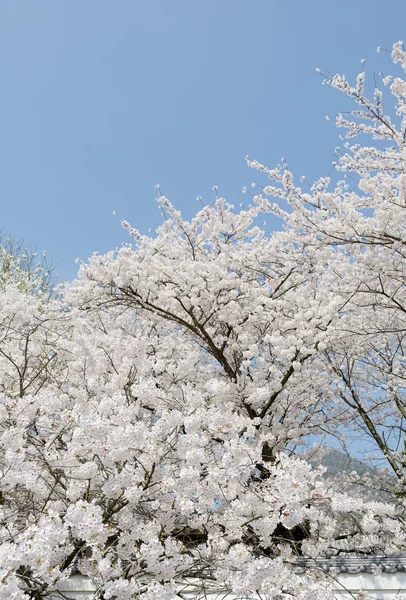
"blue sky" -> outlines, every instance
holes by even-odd
[[[212,185],[219,185],[219,192],[236,206],[245,199],[240,190],[256,177],[245,164],[246,154],[272,167],[284,156],[297,177],[303,174],[310,180],[329,172],[337,137],[334,122],[324,120],[347,106],[346,99],[322,84],[315,67],[355,76],[364,57],[368,74],[391,70],[390,56],[376,53],[376,46],[391,48],[393,42],[406,38],[406,3],[400,0],[383,3],[376,0],[339,1],[239,0],[3,0],[0,5],[0,163],[1,225],[5,231],[48,253],[58,265],[61,280],[71,280],[77,271],[76,256],[85,259],[94,251],[105,252],[129,240],[113,210],[143,232],[160,224],[154,185],[159,182],[164,193],[188,218],[197,210],[196,195],[212,201]]]

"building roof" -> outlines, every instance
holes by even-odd
[[[320,569],[327,572],[355,574],[362,573],[374,573],[378,572],[387,573],[403,572],[406,571],[406,555],[378,556],[371,555],[367,556],[351,556],[339,555],[331,558],[302,559],[297,562],[296,573],[303,573],[311,568]]]

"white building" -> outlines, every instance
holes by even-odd
[[[298,572],[305,576],[306,569],[310,568],[329,573],[333,580],[336,592],[337,600],[353,598],[360,590],[364,591],[367,599],[382,600],[393,600],[402,598],[403,593],[406,600],[406,556],[379,556],[361,557],[339,556],[329,559],[320,559],[303,561],[302,566],[298,566]],[[92,600],[95,588],[90,579],[76,572],[70,579],[61,584],[60,590],[64,597],[74,600]]]
[[[366,598],[377,600],[393,600],[402,598],[403,593],[406,600],[406,556],[370,556],[366,557],[338,556],[328,559],[319,559],[311,561],[304,561],[304,567],[298,568],[299,572],[305,573],[305,567],[319,569],[328,573],[333,578],[337,599],[352,598],[362,590],[366,593]]]

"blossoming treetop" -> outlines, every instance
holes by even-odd
[[[302,600],[329,598],[328,580],[310,579],[308,584],[294,572],[298,557],[335,554],[345,541],[347,551],[400,552],[405,545],[403,486],[404,392],[405,370],[403,346],[405,303],[405,174],[405,81],[384,79],[398,103],[394,120],[384,115],[380,91],[371,102],[365,97],[363,73],[352,88],[342,76],[327,81],[352,97],[362,106],[350,119],[339,116],[338,125],[347,128],[349,135],[372,134],[375,146],[348,145],[338,167],[358,178],[355,192],[344,178],[330,189],[328,179],[320,179],[308,192],[295,185],[293,176],[284,169],[269,170],[253,160],[248,163],[272,180],[247,208],[237,211],[220,197],[187,223],[162,194],[158,200],[165,217],[155,236],[143,236],[124,221],[134,243],[102,256],[96,255],[80,267],[79,278],[52,298],[8,278],[0,291],[1,479],[0,598],[46,598],[76,565],[97,583],[99,597],[124,600],[192,596],[231,593],[239,597],[279,598],[283,592]],[[322,478],[295,450],[308,436],[339,435],[351,428],[369,437],[397,478],[389,503],[366,502],[346,495]],[[260,214],[273,212],[284,220],[284,229],[269,236],[256,224]],[[393,61],[406,64],[401,43],[394,46]]]

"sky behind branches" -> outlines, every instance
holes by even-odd
[[[376,0],[307,1],[267,0],[84,0],[3,0],[0,6],[0,71],[2,87],[0,98],[0,161],[1,225],[5,231],[52,256],[62,280],[71,280],[77,272],[76,256],[84,260],[94,251],[105,252],[130,240],[113,211],[144,233],[161,222],[154,187],[158,182],[163,192],[188,219],[198,209],[197,196],[210,203],[214,196],[212,185],[219,185],[219,193],[236,206],[247,199],[240,190],[259,177],[245,165],[246,154],[273,168],[284,156],[297,179],[304,174],[309,182],[330,172],[339,133],[326,117],[348,107],[348,100],[322,84],[314,68],[356,76],[364,57],[368,75],[391,70],[391,58],[385,53],[376,54],[377,45],[390,49],[394,41],[406,38],[406,3],[400,0],[383,3]],[[271,221],[268,228],[279,226]]]

